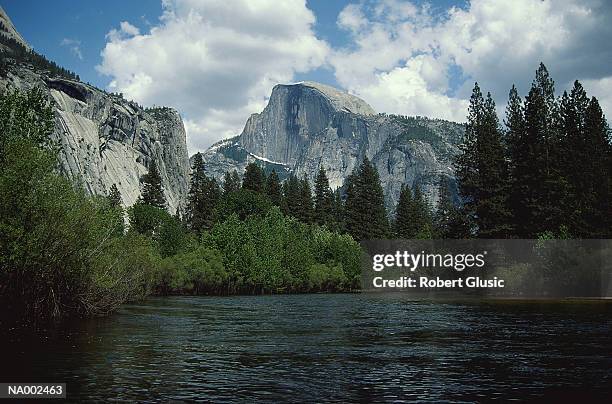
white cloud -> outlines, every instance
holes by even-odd
[[[332,49],[314,33],[315,17],[303,0],[235,0],[162,0],[164,12],[159,21],[144,33],[127,21],[109,32],[98,71],[111,76],[110,90],[119,91],[145,105],[156,104],[176,107],[185,117],[191,151],[201,150],[217,140],[240,133],[249,114],[261,111],[272,88],[276,83],[294,81],[295,76],[323,66],[330,66],[340,87],[363,98],[378,111],[464,121],[473,81],[478,81],[484,91],[492,91],[501,112],[513,83],[525,95],[540,61],[546,64],[560,91],[570,87],[574,79],[582,80],[590,95],[598,96],[607,115],[612,115],[612,75],[610,68],[612,49],[608,45],[612,40],[612,4],[598,0],[513,0],[473,0],[463,8],[440,9],[435,3],[394,0],[362,0],[348,5],[337,15],[337,25],[349,38],[345,47]]]
[[[102,53],[102,62],[98,68],[100,72],[111,77],[110,90],[123,92],[126,96],[146,105],[155,104],[176,107],[185,117],[191,151],[202,149],[222,137],[239,134],[249,113],[261,111],[274,83],[291,81],[297,72],[306,72],[323,64],[329,49],[327,44],[316,37],[312,27],[315,21],[314,14],[307,8],[304,0],[291,0],[280,2],[272,0],[249,1],[195,0],[163,0],[164,12],[159,24],[146,33],[140,33],[137,28],[126,22],[121,23],[120,29],[113,29],[107,36],[108,41]]]
[[[588,79],[582,81],[583,86],[589,95],[595,96],[598,100],[609,124],[612,122],[612,75],[609,76],[601,79]]]
[[[130,37],[140,35],[139,29],[126,21],[121,21],[119,29],[111,29],[107,34],[105,38],[111,42],[117,42]]]
[[[612,59],[608,44],[612,38],[609,21],[611,14],[609,5],[596,0],[589,1],[567,0],[553,2],[548,0],[517,0],[512,2],[495,0],[472,0],[465,9],[452,8],[441,13],[433,11],[430,5],[417,6],[412,3],[393,0],[381,0],[348,5],[340,14],[337,24],[349,33],[352,40],[349,47],[335,51],[330,59],[339,83],[354,93],[363,97],[377,109],[402,114],[420,114],[463,121],[466,114],[465,105],[475,81],[479,82],[485,91],[491,91],[499,104],[504,104],[510,87],[515,82],[522,93],[526,93],[539,62],[544,62],[557,82],[557,89],[561,91],[570,86],[573,80],[599,80],[610,75],[609,66]],[[468,78],[462,87],[454,88],[457,72]],[[605,97],[605,90],[598,91]]]
[[[83,60],[83,57],[82,52],[80,47],[81,43],[79,40],[67,38],[63,38],[61,42],[60,41],[60,46],[67,47],[68,47],[71,53],[80,60]]]

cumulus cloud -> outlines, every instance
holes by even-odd
[[[248,116],[263,109],[274,84],[293,81],[296,77],[323,66],[331,68],[339,86],[363,98],[378,111],[411,115],[419,115],[464,121],[474,80],[486,91],[491,91],[502,112],[511,84],[516,84],[522,94],[526,94],[538,64],[542,60],[548,67],[560,92],[569,87],[574,79],[582,80],[590,95],[598,96],[605,111],[612,115],[612,49],[608,45],[612,40],[612,5],[602,0],[514,0],[474,0],[461,7],[441,8],[434,3],[396,0],[362,0],[348,3],[337,16],[337,27],[347,40],[344,46],[333,49],[314,32],[315,16],[303,0],[234,0],[162,0],[164,15],[144,32],[126,20],[108,33],[99,71],[110,77],[109,90],[121,92],[141,103],[174,106],[182,113],[187,127],[190,151],[202,150],[218,139],[239,134]]]
[[[128,97],[147,105],[156,104],[176,107],[185,117],[191,151],[199,150],[224,137],[239,134],[248,114],[261,111],[274,83],[291,81],[297,72],[306,72],[321,65],[325,61],[329,46],[312,32],[316,16],[307,8],[304,0],[289,0],[280,2],[273,0],[248,1],[240,0],[230,2],[222,0],[163,0],[163,14],[158,24],[144,34],[127,22],[121,23],[120,27],[109,32],[98,71],[111,77],[110,90],[123,92]]]
[[[432,10],[430,6],[392,0],[380,0],[348,5],[339,15],[338,26],[347,31],[352,40],[348,47],[334,51],[330,58],[338,82],[352,92],[365,98],[376,108],[387,112],[427,115],[463,121],[466,113],[465,107],[474,81],[478,81],[484,89],[492,92],[499,104],[505,103],[509,88],[514,82],[524,94],[540,61],[546,63],[557,82],[557,89],[563,91],[575,79],[588,81],[588,86],[597,97],[608,97],[605,89],[609,82],[612,52],[607,44],[612,40],[612,29],[609,24],[612,7],[601,1],[560,0],[555,2],[544,0],[517,0],[512,2],[491,0],[473,0],[464,8],[454,7],[442,12]]]
[[[64,47],[68,47],[68,48],[73,55],[80,60],[83,60],[83,57],[82,52],[80,47],[81,43],[79,40],[67,38],[65,38],[60,42],[60,46]]]

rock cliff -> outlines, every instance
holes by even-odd
[[[0,75],[0,92],[16,89],[25,90],[35,87],[42,88],[46,92],[55,112],[55,128],[53,136],[61,148],[59,157],[60,171],[76,183],[80,184],[90,195],[106,195],[113,184],[117,185],[125,206],[131,206],[140,197],[140,177],[147,172],[150,161],[155,160],[160,171],[165,194],[170,212],[175,212],[177,208],[184,205],[188,189],[189,165],[184,125],[177,111],[166,107],[146,109],[133,102],[126,100],[120,95],[108,93],[72,78],[77,75],[67,74],[37,54],[35,59],[24,59],[19,52],[12,53],[11,47],[27,46],[4,12],[0,8],[1,34],[14,40],[18,39],[17,43],[5,42],[4,48],[0,49],[3,65]]]
[[[402,184],[417,185],[423,190],[432,206],[436,205],[438,197],[437,184],[442,176],[449,178],[454,190],[455,185],[452,161],[457,152],[464,130],[463,124],[417,117],[411,118],[376,113],[368,104],[358,98],[328,86],[316,83],[305,82],[295,84],[275,86],[266,107],[261,113],[252,115],[239,136],[216,143],[203,154],[208,174],[220,179],[225,171],[237,169],[240,174],[249,161],[258,161],[267,169],[275,168],[283,176],[293,173],[300,177],[305,176],[313,182],[320,165],[326,168],[332,189],[342,187],[347,176],[357,167],[365,154],[378,169],[387,200],[388,208],[392,208],[397,201]]]

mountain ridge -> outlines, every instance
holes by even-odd
[[[348,176],[357,167],[364,156],[368,157],[378,169],[386,196],[388,209],[392,209],[397,201],[402,184],[421,187],[432,206],[436,206],[438,195],[438,183],[441,176],[449,179],[454,197],[458,199],[452,164],[464,131],[464,125],[448,121],[418,117],[405,117],[375,112],[366,102],[353,95],[323,84],[311,82],[274,85],[267,105],[262,112],[250,115],[240,135],[215,143],[203,153],[207,173],[220,181],[225,171],[236,169],[240,174],[249,162],[257,161],[269,171],[273,168],[283,177],[293,174],[313,181],[321,165],[327,170],[331,188],[341,188]]]

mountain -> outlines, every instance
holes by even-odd
[[[146,109],[131,101],[126,100],[119,94],[111,94],[79,81],[76,75],[58,66],[32,51],[15,29],[5,12],[0,7],[0,54],[2,62],[0,73],[0,92],[15,90],[26,90],[38,86],[47,94],[55,113],[55,128],[53,137],[61,147],[59,158],[61,172],[84,188],[90,195],[106,195],[112,185],[116,184],[121,193],[124,205],[131,206],[140,197],[140,177],[147,172],[147,167],[154,159],[160,172],[169,210],[173,212],[183,205],[188,191],[189,165],[184,125],[177,111],[166,107]]]
[[[437,186],[441,176],[449,178],[456,200],[457,195],[452,162],[464,132],[464,125],[436,119],[377,114],[364,100],[326,85],[310,82],[303,82],[295,84],[278,85],[273,88],[268,104],[261,113],[253,114],[247,121],[242,133],[238,136],[218,142],[203,153],[206,169],[209,174],[220,180],[226,171],[235,169],[241,174],[248,162],[257,161],[269,172],[273,167],[283,178],[292,173],[300,177],[305,176],[313,182],[320,165],[326,169],[332,189],[342,187],[346,179],[366,155],[378,169],[387,200],[388,208],[393,208],[398,199],[402,184],[419,185],[432,205],[436,205],[438,197]]]

